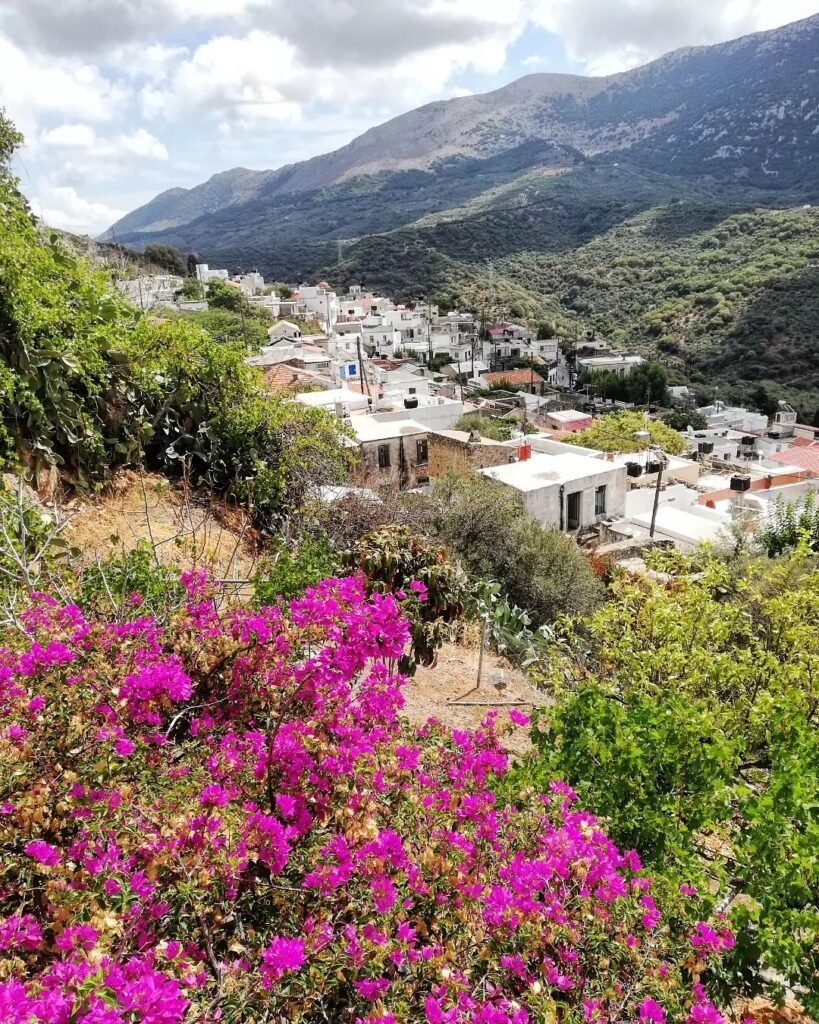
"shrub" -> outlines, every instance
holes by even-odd
[[[691,938],[675,937],[656,905],[636,854],[620,852],[562,784],[503,808],[493,800],[493,781],[507,771],[491,720],[473,734],[430,725],[414,733],[397,720],[403,680],[390,669],[410,636],[393,594],[367,595],[363,579],[328,580],[289,607],[231,611],[220,619],[203,576],[186,573],[187,602],[166,626],[146,617],[127,623],[85,619],[79,610],[40,597],[0,655],[4,725],[0,750],[3,803],[0,809],[0,1018],[18,1024],[179,1024],[184,1020],[266,1021],[270,1020],[516,1024],[539,1020],[718,1023],[720,1016],[681,964],[700,972],[733,940],[724,928],[699,925]]]
[[[562,438],[564,442],[603,451],[637,452],[645,448],[645,443],[636,437],[636,433],[647,429],[653,443],[672,455],[680,454],[687,450],[687,442],[682,435],[661,421],[655,420],[646,420],[642,413],[635,411],[623,411],[602,416],[594,420],[590,427]]]
[[[486,579],[498,582],[509,601],[527,611],[538,624],[553,621],[562,614],[581,614],[591,610],[602,595],[602,587],[592,573],[587,558],[572,539],[559,531],[545,528],[527,514],[519,496],[485,478],[476,475],[466,478],[441,479],[433,490],[439,506],[434,524],[437,534],[475,580]]]
[[[556,705],[542,714],[532,735],[538,750],[510,786],[543,786],[552,776],[567,780],[595,812],[605,815],[615,841],[638,848],[662,891],[678,891],[680,884],[697,882],[703,912],[719,900],[727,906],[738,938],[722,967],[726,991],[783,995],[784,984],[802,989],[808,1012],[819,1011],[815,981],[819,968],[817,891],[819,871],[813,850],[819,839],[819,743],[815,726],[816,690],[813,665],[819,648],[819,574],[802,549],[786,560],[723,563],[705,552],[687,564],[677,555],[676,567],[666,560],[669,582],[617,577],[611,599],[579,628],[564,629],[541,656],[539,678],[552,692]]]
[[[463,615],[466,592],[466,581],[459,567],[451,561],[446,550],[423,537],[412,535],[407,527],[393,526],[377,530],[363,536],[341,559],[345,568],[363,573],[372,591],[397,595],[411,628],[411,654],[401,658],[400,669],[405,672],[413,672],[416,664],[431,665],[443,641],[442,626]]]

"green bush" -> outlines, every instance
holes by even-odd
[[[563,614],[580,614],[590,611],[602,596],[602,586],[592,573],[588,560],[572,539],[559,531],[545,528],[528,515],[519,496],[480,475],[464,478],[444,478],[433,489],[438,508],[432,528],[440,539],[461,562],[473,580],[493,580],[499,583],[506,598],[526,611],[537,625],[553,621]]]

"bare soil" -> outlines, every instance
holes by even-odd
[[[510,721],[509,714],[513,707],[503,702],[518,701],[517,710],[529,714],[533,708],[545,706],[548,702],[546,696],[531,685],[524,675],[503,658],[485,650],[480,689],[476,689],[479,652],[477,648],[445,643],[439,652],[435,665],[430,668],[419,668],[404,690],[407,702],[403,713],[412,724],[421,725],[433,718],[453,728],[475,728],[493,708],[498,710],[498,726],[503,745],[513,754],[522,754],[531,747],[527,728],[518,726]],[[471,702],[483,702],[478,706],[451,703],[459,698]],[[498,690],[495,684],[500,679],[506,684],[503,690]]]

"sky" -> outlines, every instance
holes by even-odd
[[[531,72],[607,74],[634,67],[678,47],[713,43],[784,24],[815,13],[819,0],[229,0],[0,0],[0,104],[26,137],[15,168],[34,211],[50,225],[93,235],[168,187],[190,187],[230,167],[273,168],[335,149],[371,126],[426,102],[490,90]]]

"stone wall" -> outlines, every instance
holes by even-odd
[[[430,432],[428,439],[429,474],[432,479],[445,475],[449,472],[461,475],[484,468],[512,463],[516,457],[516,449],[500,444],[470,443]]]

